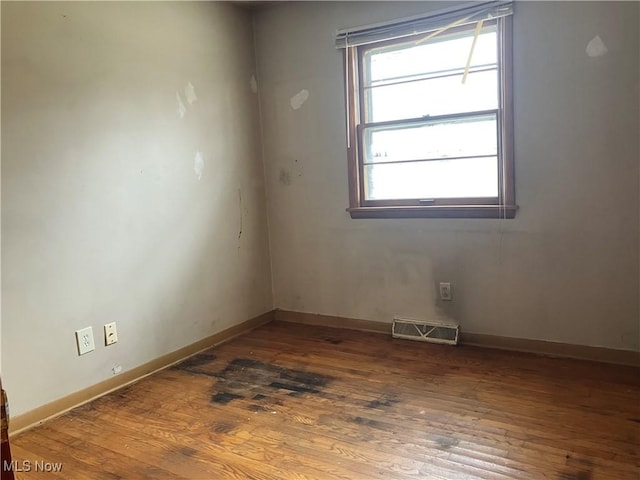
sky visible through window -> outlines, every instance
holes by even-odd
[[[484,28],[476,43],[469,73],[466,82],[461,82],[473,39],[473,30],[455,35],[442,35],[422,44],[414,42],[371,50],[365,55],[365,102],[368,106],[366,123],[425,117],[425,122],[409,125],[390,125],[365,128],[364,176],[366,198],[374,200],[406,198],[430,199],[464,197],[496,197],[498,193],[497,114],[458,117],[441,122],[429,121],[429,117],[487,110],[498,110],[497,38],[494,25]]]

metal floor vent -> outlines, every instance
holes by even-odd
[[[392,332],[393,338],[401,338],[435,343],[457,345],[459,333],[459,325],[434,321],[430,322],[417,320],[398,318],[394,318]]]

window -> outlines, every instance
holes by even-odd
[[[350,211],[352,217],[468,217],[513,218],[515,209],[510,71],[511,5],[505,10],[505,2],[491,2],[446,13],[443,18],[429,17],[417,20],[423,28],[416,28],[416,20],[347,32],[337,38],[337,46],[344,42],[347,85],[348,138]]]

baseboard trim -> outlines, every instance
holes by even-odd
[[[372,332],[391,334],[391,324],[380,322],[328,315],[307,313],[276,309],[274,312],[274,320],[278,321],[330,327]]]
[[[202,351],[225,342],[275,320],[285,322],[340,328],[386,334],[391,334],[391,323],[387,323],[344,317],[276,309],[253,318],[189,345],[89,387],[56,400],[11,419],[9,436],[12,437],[80,406],[171,366]],[[640,352],[562,343],[474,333],[467,333],[463,331],[460,335],[460,344],[481,347],[525,352],[549,356],[584,360],[640,367]]]
[[[157,358],[151,361],[84,389],[66,396],[10,419],[9,432],[10,438],[67,412],[72,409],[92,401],[107,394],[131,384],[181,361],[202,351],[230,340],[272,321],[274,317],[274,312],[270,311],[265,313],[172,352]]]
[[[472,333],[461,332],[461,344],[498,349],[533,353],[547,356],[567,358],[639,367],[640,363],[640,352],[628,350],[620,350],[603,347],[598,347],[528,339]]]
[[[571,344],[473,333],[460,332],[460,343],[466,345],[525,352],[554,357],[569,358],[640,367],[640,352]],[[278,321],[349,329],[389,334],[391,333],[392,324],[351,318],[282,310],[274,310],[274,319]]]

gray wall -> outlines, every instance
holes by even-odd
[[[92,3],[2,3],[2,380],[11,397],[12,416],[108,378],[114,365],[129,369],[272,309],[272,300],[257,95],[251,92],[249,80],[255,69],[251,12],[222,3]],[[77,357],[73,330],[93,325],[97,351]],[[102,324],[117,321],[120,343],[104,348]],[[183,88],[191,82],[198,100],[190,104]],[[205,164],[199,179],[195,169],[197,151]],[[180,118],[177,91],[187,112]]]
[[[275,306],[285,309],[390,322],[394,315],[418,318],[452,317],[465,331],[636,350],[640,349],[639,311],[638,84],[639,74],[638,3],[517,2],[514,23],[514,55],[516,194],[520,209],[515,220],[413,219],[351,220],[345,210],[348,204],[342,55],[333,46],[335,30],[415,14],[443,6],[429,3],[298,3],[282,3],[258,11],[255,28],[261,96]],[[610,50],[604,57],[592,58],[585,53],[586,44],[598,34]],[[452,281],[455,301],[442,305],[436,298],[436,282]],[[298,111],[291,108],[290,98],[305,88],[310,97]]]

